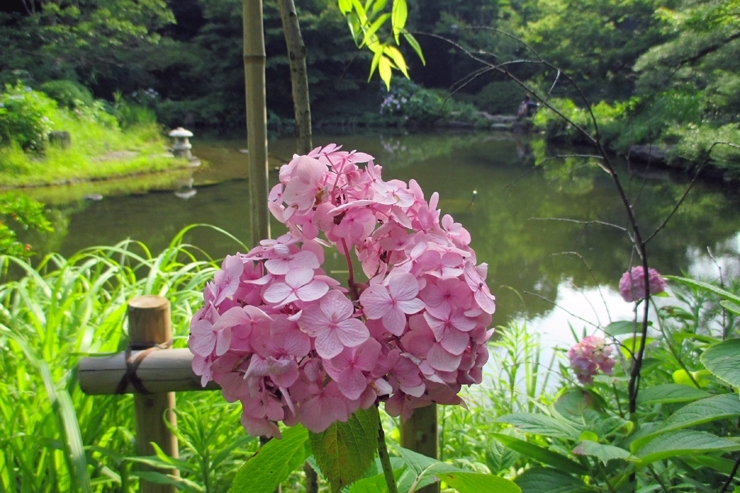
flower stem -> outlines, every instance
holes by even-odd
[[[353,295],[355,300],[359,300],[359,294],[356,285],[354,281],[354,275],[353,266],[349,250],[346,243],[345,238],[341,238],[342,244],[344,250],[348,268],[349,276],[348,281],[348,285]]]
[[[398,493],[397,485],[396,484],[385,439],[385,436],[381,420],[379,418],[378,423],[378,451],[385,478],[389,493]]]

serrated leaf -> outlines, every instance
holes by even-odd
[[[602,444],[593,441],[585,440],[573,449],[573,453],[580,455],[594,456],[606,465],[608,461],[618,459],[627,459],[631,457],[631,453],[624,449],[614,446]]]
[[[587,474],[588,472],[582,465],[562,455],[539,446],[507,435],[492,433],[493,437],[507,447],[521,454],[561,470],[575,474]]]
[[[497,440],[491,440],[485,454],[486,460],[486,464],[492,473],[497,474],[508,469],[514,465],[519,455],[517,452],[505,446]]]
[[[328,429],[320,433],[310,433],[309,437],[310,445],[317,463],[322,473],[331,483],[333,491],[338,491],[364,476],[373,462],[377,446],[377,437],[379,422],[378,409],[374,406],[366,410],[359,410],[352,415],[346,423],[338,422],[333,423]]]
[[[669,383],[647,388],[641,391],[638,395],[638,404],[675,403],[693,401],[711,396],[708,392],[698,389],[693,386]]]
[[[400,44],[399,35],[405,26],[408,14],[408,10],[406,0],[394,0],[392,8],[392,26],[396,44]]]
[[[511,424],[515,426],[525,433],[536,434],[556,438],[564,438],[577,439],[580,433],[578,430],[565,421],[541,414],[519,413],[515,413],[499,417],[494,421]]]
[[[735,387],[740,387],[740,339],[730,339],[711,346],[704,351],[700,358],[706,369],[718,378]]]
[[[521,493],[521,489],[513,482],[494,475],[470,472],[451,472],[449,473],[440,473],[436,476],[445,482],[459,493],[488,493],[492,492],[501,493]]]
[[[639,326],[633,321],[616,321],[611,323],[604,328],[604,333],[610,336],[614,337],[619,335],[632,334],[639,330]]]
[[[309,454],[306,444],[309,438],[308,432],[301,424],[283,431],[281,439],[274,439],[261,446],[257,453],[253,456],[241,467],[232,483],[230,491],[236,493],[247,491],[251,493],[273,493],[279,484],[283,482],[289,475],[293,471],[305,461]]]
[[[685,428],[723,419],[733,418],[740,416],[740,398],[734,394],[723,394],[702,399],[688,404],[675,412],[666,419],[658,430],[651,434],[634,441],[631,445],[632,450],[639,450],[643,445],[651,440],[654,436]]]
[[[728,451],[740,449],[739,443],[706,432],[691,430],[681,430],[674,432],[660,435],[635,452],[633,451],[640,460],[640,465],[644,466],[656,461],[683,455],[696,455],[709,452],[722,451]]]
[[[522,493],[575,493],[586,489],[586,485],[578,478],[558,470],[550,468],[533,467],[529,469],[515,479],[514,481],[521,489]]]

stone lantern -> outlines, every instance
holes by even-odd
[[[174,138],[175,141],[173,147],[173,155],[178,158],[185,158],[190,160],[192,158],[191,151],[192,146],[188,140],[189,137],[193,137],[193,133],[181,127],[179,127],[170,132],[169,136]]]

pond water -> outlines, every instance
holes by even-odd
[[[314,135],[316,146],[334,142],[372,154],[383,168],[383,179],[417,180],[428,197],[434,191],[440,192],[442,213],[450,213],[470,231],[479,261],[489,263],[489,286],[497,298],[496,326],[527,318],[549,343],[570,344],[569,321],[579,331],[588,324],[576,317],[603,322],[630,316],[632,306],[622,301],[616,289],[619,278],[631,263],[630,241],[625,231],[593,222],[598,221],[626,227],[626,216],[610,177],[590,160],[575,158],[534,167],[533,154],[540,160],[547,151],[543,142],[506,134],[441,133],[421,135]],[[102,200],[80,202],[69,216],[68,233],[56,248],[66,255],[91,245],[113,244],[127,238],[142,240],[156,253],[183,227],[192,223],[211,223],[248,241],[246,155],[238,149],[246,146],[243,139],[196,139],[193,143],[193,154],[210,163],[182,182],[179,193],[167,192],[104,196]],[[669,223],[649,245],[651,265],[663,273],[718,277],[718,264],[726,276],[740,273],[740,197],[732,190],[709,184],[698,184]],[[625,164],[619,171],[643,232],[648,234],[661,224],[687,185],[675,180],[667,173],[628,169]],[[197,229],[185,239],[218,257],[235,251],[235,243],[207,229]],[[270,163],[275,169],[292,157],[293,139],[278,139],[270,142]],[[273,237],[282,233],[281,224],[273,225]],[[276,170],[269,175],[273,184],[278,179]]]

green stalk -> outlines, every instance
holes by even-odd
[[[385,478],[389,493],[398,493],[397,485],[396,484],[385,439],[385,436],[381,420],[378,420],[378,451]]]

